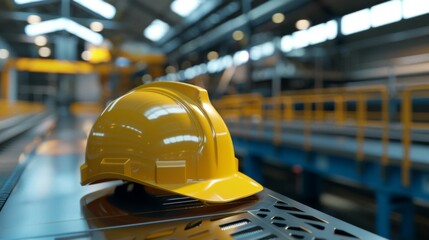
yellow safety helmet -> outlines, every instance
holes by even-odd
[[[234,150],[230,134],[223,120],[211,104],[206,90],[198,87],[182,83],[164,82],[156,82],[138,87],[109,104],[95,123],[88,138],[85,163],[81,167],[81,184],[83,185],[111,180],[120,179],[154,187],[209,202],[227,202],[255,194],[264,188],[260,184],[238,171],[238,162],[234,155]]]

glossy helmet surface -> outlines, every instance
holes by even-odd
[[[164,82],[155,82],[138,87],[109,104],[96,121],[88,138],[85,163],[81,167],[81,185],[120,179],[154,187],[209,202],[226,202],[252,195],[262,190],[262,186],[250,178],[238,171],[238,162],[234,155],[234,150],[230,134],[223,120],[210,103],[206,90],[198,87],[182,83]]]

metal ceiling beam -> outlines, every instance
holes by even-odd
[[[190,27],[185,30],[181,30],[182,34],[180,36],[180,41],[177,39],[173,39],[162,46],[165,52],[170,52],[175,49],[179,47],[184,41],[188,41],[208,31],[215,25],[223,21],[228,18],[233,14],[240,10],[240,4],[237,2],[231,2],[219,10],[215,12],[210,12],[207,17],[204,21],[199,20],[198,23]],[[216,22],[212,20],[215,14],[218,18]],[[179,30],[176,27],[175,30]]]
[[[37,6],[50,4],[59,2],[61,0],[43,0],[45,1],[30,2],[32,3],[22,4],[18,4],[14,3],[13,5],[17,8],[26,8],[35,7]],[[13,0],[10,1],[13,2]]]
[[[319,8],[326,14],[330,17],[333,18],[339,17],[338,16],[338,14],[333,11],[333,9],[326,4],[323,0],[314,0],[314,1]]]
[[[157,44],[162,47],[163,47],[179,35],[191,27],[195,25],[200,22],[200,20],[212,13],[216,9],[222,4],[222,0],[210,0],[212,1],[207,1],[198,8],[198,10],[193,13],[188,17],[183,19],[182,23],[179,24],[174,27],[174,29],[170,30],[168,34]]]
[[[62,16],[57,15],[45,14],[42,14],[34,12],[23,12],[13,11],[15,12],[9,11],[0,11],[0,19],[4,19],[18,21],[27,21],[28,16],[31,15],[38,15],[44,20],[54,19]],[[89,26],[91,22],[97,21],[102,23],[105,29],[121,30],[125,30],[129,28],[123,24],[119,23],[115,21],[99,19],[95,18],[84,18],[70,17],[70,19],[83,25]]]
[[[151,16],[155,19],[159,19],[170,25],[170,26],[175,25],[176,21],[173,20],[167,17],[166,18],[166,14],[158,11],[154,9],[148,4],[145,3],[141,1],[132,1],[132,4],[138,8],[145,13]]]
[[[201,51],[202,48],[206,49],[215,44],[221,42],[234,31],[242,27],[250,21],[253,26],[260,24],[269,19],[276,12],[289,12],[294,10],[299,7],[309,3],[311,0],[285,0],[281,1],[269,1],[251,10],[247,16],[243,14],[222,24],[210,31],[199,37],[184,44],[180,44],[181,47],[173,50],[167,53],[175,53],[176,57],[187,55],[195,51]]]
[[[83,25],[88,26],[94,21],[98,21],[102,23],[107,30],[122,31],[133,40],[141,41],[154,46],[153,42],[152,42],[144,38],[141,33],[136,31],[132,29],[128,26],[124,24],[114,21],[108,20],[81,18],[71,17],[70,19]],[[40,16],[44,20],[54,19],[59,17],[58,15],[42,14],[37,13],[33,12],[20,12],[4,11],[0,11],[0,19],[5,19],[15,21],[19,21],[26,22],[29,15],[35,14]],[[27,36],[23,34],[13,34],[3,30],[2,35],[6,38],[11,41],[26,43],[33,43],[33,38]],[[109,33],[105,33],[104,35],[109,35]]]
[[[3,32],[1,35],[1,37],[9,42],[16,42],[25,43],[34,44],[34,37],[30,37],[24,34],[20,34],[6,33]]]

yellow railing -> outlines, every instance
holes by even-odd
[[[43,113],[46,109],[44,105],[39,103],[34,103],[22,101],[16,101],[12,102],[2,99],[0,99],[0,121],[4,119],[5,119],[22,115],[33,114]]]
[[[311,141],[312,127],[316,127],[315,123],[327,122],[339,126],[343,126],[347,125],[356,126],[357,130],[356,138],[357,142],[356,158],[361,161],[365,158],[364,150],[365,128],[370,127],[376,127],[381,129],[382,135],[382,153],[381,162],[384,175],[384,167],[388,165],[389,161],[388,153],[389,131],[389,111],[388,107],[389,99],[388,92],[386,86],[375,86],[347,88],[333,88],[318,90],[291,92],[285,92],[281,96],[264,98],[257,94],[233,95],[225,97],[215,102],[215,105],[222,116],[231,124],[241,124],[239,120],[250,119],[248,118],[257,119],[261,126],[264,121],[273,121],[273,142],[279,145],[282,141],[282,122],[300,121],[304,123],[304,145],[305,149],[311,149]],[[375,111],[368,108],[368,102],[373,100],[379,101],[380,109]],[[250,128],[249,121],[245,121],[247,125],[241,127]]]
[[[429,117],[427,113],[423,112],[424,113],[415,112],[413,108],[413,99],[424,98],[429,99],[429,85],[418,85],[405,88],[402,92],[401,114],[402,132],[403,155],[403,159],[401,169],[402,182],[407,186],[410,184],[410,175],[411,163],[410,152],[412,141],[412,131],[416,129],[424,129],[429,130]]]
[[[279,145],[282,141],[282,124],[286,122],[299,121],[304,123],[304,149],[311,149],[311,141],[312,127],[321,122],[327,122],[339,126],[351,125],[356,127],[356,138],[357,144],[356,157],[360,162],[365,158],[364,149],[365,129],[369,127],[381,128],[382,152],[381,162],[382,172],[384,176],[385,168],[389,163],[388,149],[389,143],[389,94],[386,86],[382,85],[373,86],[348,88],[333,88],[317,90],[288,92],[284,92],[281,96],[264,98],[257,94],[234,95],[225,97],[215,102],[215,106],[226,120],[236,124],[241,124],[239,120],[251,119],[263,128],[264,121],[273,121],[273,142]],[[424,111],[417,111],[415,100],[420,98],[429,99],[429,85],[409,86],[402,90],[401,105],[401,117],[403,158],[401,162],[401,181],[404,186],[410,186],[410,171],[412,163],[410,156],[413,130],[424,129],[429,130],[429,112],[427,106],[419,106]],[[379,109],[372,110],[368,102],[374,100],[378,101]],[[248,120],[242,128],[249,128],[253,126]]]

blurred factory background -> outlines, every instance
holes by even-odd
[[[47,118],[59,126],[65,123],[57,119],[69,119],[81,115],[98,115],[107,103],[137,86],[154,81],[176,81],[190,83],[207,89],[213,103],[226,122],[232,135],[241,170],[271,189],[352,224],[391,239],[429,239],[429,211],[429,0],[376,0],[354,1],[326,0],[126,0],[0,0],[0,61],[1,83],[0,118],[0,186],[3,192],[10,188],[18,166],[21,153],[47,123]],[[72,150],[52,143],[44,149],[59,155]],[[90,121],[74,128],[91,128]]]

